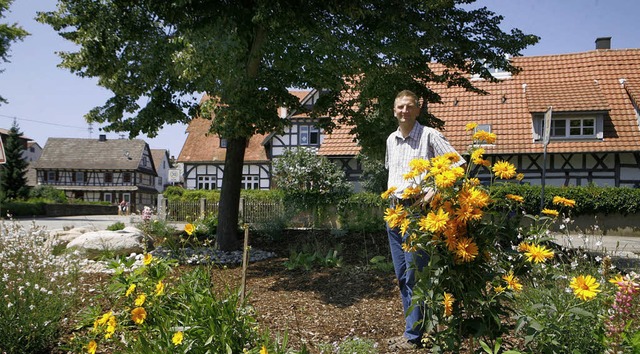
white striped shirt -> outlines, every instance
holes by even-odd
[[[388,184],[388,188],[395,186],[397,189],[393,194],[399,199],[405,188],[411,186],[413,180],[405,180],[403,176],[410,171],[409,162],[414,159],[419,158],[429,159],[449,152],[453,152],[457,153],[447,140],[442,133],[432,128],[423,126],[417,122],[407,137],[403,138],[402,134],[399,129],[389,135],[386,142],[385,168],[389,170]],[[454,164],[458,166],[465,163],[461,156],[459,163]]]

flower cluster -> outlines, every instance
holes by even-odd
[[[397,228],[404,237],[403,249],[408,252],[420,251],[429,255],[430,261],[427,267],[421,271],[414,294],[420,293],[425,304],[425,320],[427,329],[437,329],[444,319],[451,330],[444,331],[448,338],[440,338],[442,343],[459,341],[462,323],[466,321],[490,322],[492,317],[507,313],[509,304],[517,294],[523,291],[522,271],[534,267],[544,267],[545,262],[554,258],[555,254],[546,243],[548,239],[534,235],[526,237],[513,247],[521,253],[523,262],[529,265],[517,266],[508,246],[514,242],[516,237],[512,224],[512,214],[504,211],[504,205],[510,208],[519,208],[525,199],[517,194],[507,194],[502,201],[491,195],[491,189],[481,183],[479,176],[490,176],[489,183],[502,183],[512,180],[520,181],[524,178],[509,161],[499,160],[492,163],[484,157],[486,150],[480,145],[496,143],[496,134],[479,130],[473,133],[468,165],[464,168],[464,162],[457,153],[448,153],[428,160],[419,158],[410,162],[410,170],[403,177],[412,183],[410,187],[402,191],[402,199],[416,201],[411,205],[397,203],[385,211],[384,219],[390,227]],[[576,297],[586,300],[598,294],[597,284],[588,276],[575,280]],[[560,208],[571,208],[575,206],[575,201],[561,197],[555,197],[552,203]],[[561,212],[555,209],[544,209],[541,216],[534,217],[552,220]],[[504,329],[500,323],[486,323],[484,328],[495,328],[494,337],[500,336]],[[391,187],[381,195],[386,199],[394,198],[395,187]],[[469,123],[466,130],[477,129],[476,123]],[[433,336],[437,338],[441,333],[435,330]]]
[[[625,352],[625,338],[631,337],[640,330],[639,313],[640,315],[640,277],[637,273],[633,272],[624,276],[618,275],[609,281],[617,286],[617,291],[606,321],[607,340],[611,347],[613,353]]]

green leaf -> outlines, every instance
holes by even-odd
[[[594,314],[590,312],[579,307],[575,307],[570,309],[569,308],[568,312],[581,316],[586,317],[594,317]]]

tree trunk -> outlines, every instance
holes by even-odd
[[[227,140],[227,148],[225,160],[223,180],[218,215],[217,242],[220,250],[227,251],[237,250],[239,246],[238,237],[238,217],[243,164],[247,140],[243,138],[237,138]]]

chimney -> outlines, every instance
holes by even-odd
[[[103,142],[107,140],[106,135],[107,134],[100,134],[99,137],[99,141]]]
[[[611,49],[611,37],[600,37],[595,40],[596,48],[596,50],[605,49]]]

